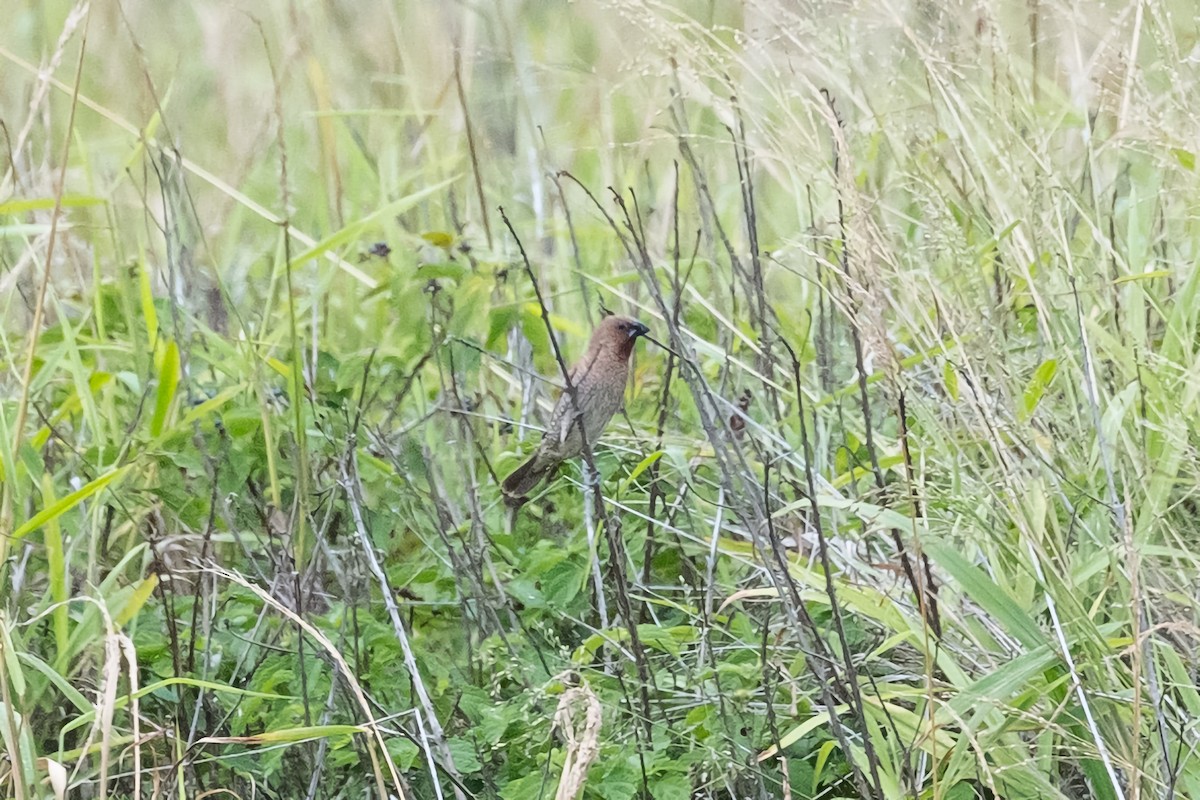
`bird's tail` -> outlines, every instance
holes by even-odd
[[[551,470],[556,465],[552,463],[547,463],[536,453],[511,473],[502,483],[502,489],[505,495],[513,500],[521,498],[528,494]]]

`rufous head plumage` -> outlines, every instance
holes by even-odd
[[[650,328],[633,318],[617,315],[611,315],[604,318],[597,327],[589,346],[589,350],[602,348],[617,355],[626,360],[632,352],[637,338],[648,334]]]

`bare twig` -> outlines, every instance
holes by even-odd
[[[492,235],[488,213],[488,207],[485,199],[482,176],[479,163],[476,144],[461,74],[461,53],[457,47],[454,53],[454,78],[463,118],[469,152],[482,221],[489,248],[492,248]]]
[[[839,675],[832,659],[824,656],[825,645],[800,596],[799,591],[788,570],[787,557],[777,541],[770,541],[766,509],[755,483],[747,480],[750,471],[744,455],[733,439],[726,420],[680,327],[672,322],[669,308],[659,286],[653,265],[644,243],[638,239],[633,222],[620,196],[614,192],[615,200],[624,213],[623,231],[603,206],[596,205],[617,234],[639,272],[662,318],[666,320],[671,346],[680,356],[682,365],[686,366],[681,375],[691,390],[706,435],[711,443],[725,495],[734,505],[764,561],[767,573],[781,600],[790,624],[804,648],[814,655],[805,662],[817,677],[822,701],[829,713],[832,732],[845,753],[851,753],[849,737],[836,712],[836,693],[856,697],[858,688],[852,677]],[[860,701],[854,708],[873,777],[871,786],[856,763],[851,759],[850,766],[858,792],[863,799],[880,796],[882,791],[877,772],[877,762],[863,718]]]
[[[557,339],[543,294],[523,246],[504,210],[500,208],[501,217],[518,247],[525,269],[534,289],[553,350],[565,384],[565,389],[576,412],[576,425],[581,435],[583,457],[589,473],[593,476],[591,494],[596,515],[601,521],[610,550],[609,564],[616,586],[615,597],[618,609],[627,630],[639,680],[639,692],[646,744],[651,741],[651,711],[649,691],[651,680],[648,664],[637,629],[637,619],[633,613],[628,590],[628,581],[625,571],[625,551],[618,518],[607,513],[599,486],[599,473],[595,466],[592,450],[582,423],[582,405],[576,401],[577,393]]]
[[[409,637],[395,600],[395,593],[377,556],[363,518],[361,493],[356,456],[357,445],[352,435],[339,465],[340,481],[352,514],[359,545],[371,572],[379,585],[382,600],[402,652],[405,668],[409,674],[418,703],[415,712],[423,750],[430,773],[430,779],[439,800],[443,797],[434,755],[435,751],[443,767],[455,780],[454,792],[457,800],[465,800],[465,795],[457,784],[458,772],[422,677],[419,671]]]

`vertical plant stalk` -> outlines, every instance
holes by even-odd
[[[680,251],[679,232],[679,164],[675,161],[671,213],[673,233],[672,242],[672,282],[674,297],[674,310],[677,316],[680,309],[679,282]],[[655,451],[662,451],[672,378],[675,367],[675,353],[669,353],[658,404],[658,417],[655,436]],[[642,586],[648,586],[652,578],[652,566],[656,545],[656,524],[647,521],[643,557]],[[647,516],[655,520],[659,499],[663,494],[658,481],[660,458],[649,467],[649,492]],[[649,604],[643,603],[641,611],[642,619],[646,618]],[[555,183],[561,193],[561,181],[556,175]]]
[[[15,661],[16,656],[7,652],[11,639],[7,630],[0,630],[0,699],[4,704],[3,722],[7,729],[3,738],[5,742],[11,742],[14,749],[8,752],[12,788],[14,800],[26,800],[25,776],[22,767],[23,761],[20,751],[20,739],[13,702],[7,665],[11,661]],[[7,617],[4,610],[0,607],[0,628],[6,629],[8,625]],[[0,540],[7,538],[0,535]]]
[[[897,414],[900,433],[899,439],[905,470],[905,476],[909,489],[909,497],[911,508],[911,516],[914,522],[912,539],[917,558],[920,562],[924,580],[918,582],[916,595],[918,600],[920,614],[936,637],[940,639],[942,635],[942,629],[939,608],[937,604],[937,586],[933,578],[932,567],[916,533],[916,520],[924,518],[924,512],[917,486],[916,472],[909,444],[909,431],[907,421],[906,395],[903,387],[897,385]]]
[[[484,193],[482,176],[479,163],[476,144],[461,74],[461,53],[457,47],[454,53],[454,77],[465,129],[469,153],[477,196],[480,207],[481,218],[487,239],[489,248],[493,248],[493,240],[488,213],[488,207]]]
[[[762,556],[767,575],[778,594],[789,622],[804,650],[815,655],[805,661],[817,680],[822,703],[828,711],[831,731],[846,757],[856,789],[863,800],[883,796],[883,791],[878,772],[878,759],[866,724],[859,687],[853,677],[854,665],[848,658],[841,666],[847,671],[844,677],[838,671],[838,661],[829,655],[819,630],[809,614],[788,568],[787,556],[778,540],[769,537],[768,509],[764,506],[759,488],[745,477],[751,473],[743,453],[734,439],[715,396],[679,326],[675,324],[661,290],[649,252],[621,196],[611,189],[615,201],[624,214],[624,230],[578,179],[566,173],[583,191],[606,219],[637,269],[661,316],[667,323],[670,346],[679,353],[682,377],[691,392],[699,414],[701,425],[711,445],[725,495],[749,532],[756,549]],[[849,737],[835,710],[838,704],[835,693],[847,698],[853,712],[871,776],[871,784],[853,757]],[[835,609],[839,607],[827,554],[823,562],[826,572],[826,590]],[[815,498],[815,477],[812,472],[810,454],[808,473]],[[845,632],[839,628],[838,634],[845,645]],[[798,365],[793,355],[793,365],[798,379]],[[818,537],[824,542],[818,526]]]
[[[74,132],[75,115],[79,102],[79,94],[86,49],[91,6],[89,2],[85,2],[71,13],[83,16],[79,53],[61,156],[61,161],[54,192],[54,205],[51,215],[44,266],[34,306],[29,338],[13,432],[12,457],[18,459],[24,436],[24,427],[28,414],[33,368],[44,317],[44,311],[57,239],[58,223],[62,216],[66,174],[69,166],[70,148]],[[6,563],[8,540],[13,528],[13,519],[11,483],[16,473],[16,464],[11,464],[8,479],[0,482],[0,564]]]
[[[578,237],[561,182],[560,177],[555,172],[549,176],[554,183],[560,206],[563,210],[564,219],[571,243],[573,260],[575,264],[581,300],[589,325],[593,327],[595,323],[589,295],[588,283],[585,277]],[[541,130],[539,125],[539,134]]]
[[[676,130],[677,145],[692,176],[696,191],[698,205],[701,212],[702,229],[708,242],[712,245],[718,238],[730,261],[734,278],[741,278],[748,283],[746,271],[716,212],[716,206],[709,188],[708,181],[690,144],[691,136],[685,111],[683,107],[682,92],[676,75],[676,85],[671,91],[672,100],[670,109]],[[736,303],[735,280],[730,280],[731,304]],[[672,68],[677,66],[672,59]]]
[[[1119,500],[1116,487],[1113,451],[1104,433],[1092,350],[1087,333],[1086,322],[1074,275],[1073,265],[1070,261],[1070,252],[1068,248],[1064,252],[1068,261],[1070,285],[1075,305],[1081,355],[1083,360],[1084,386],[1106,481],[1107,500],[1118,536],[1124,537],[1127,524],[1125,505]],[[1069,669],[1074,690],[1085,716],[1088,728],[1095,742],[1100,760],[1104,766],[1118,800],[1125,800],[1125,792],[1103,736],[1098,727],[1058,615],[1056,605],[1048,590],[1045,597],[1063,657]],[[1046,584],[1038,554],[1028,542],[1030,559],[1040,583]],[[1141,609],[1134,609],[1135,616]]]
[[[751,300],[751,323],[758,331],[761,350],[758,355],[759,371],[766,376],[772,376],[775,364],[772,352],[772,321],[777,319],[773,308],[767,301],[759,243],[757,209],[752,168],[746,137],[745,119],[736,96],[731,98],[737,122],[737,129],[729,129],[734,146],[735,158],[738,171],[750,264],[747,292]],[[766,387],[769,407],[774,417],[779,421],[780,405],[778,393],[772,382],[767,382]]]
[[[534,289],[555,357],[565,384],[565,389],[576,412],[576,423],[581,436],[583,458],[591,479],[590,496],[596,518],[600,519],[610,550],[609,561],[615,584],[614,599],[630,638],[630,649],[633,654],[639,682],[639,697],[646,744],[652,743],[651,708],[649,689],[652,679],[630,600],[628,578],[625,569],[626,552],[621,534],[621,526],[618,518],[608,513],[599,484],[599,472],[595,466],[591,443],[587,438],[582,419],[583,407],[577,400],[577,389],[573,383],[553,327],[543,293],[521,241],[502,206],[499,210],[502,219],[519,250],[525,270]]]
[[[854,349],[859,400],[865,433],[864,445],[869,455],[872,473],[881,504],[886,505],[886,484],[875,440],[867,382],[861,319],[865,316],[851,288],[847,287],[848,322]],[[844,125],[831,94],[826,90],[822,90],[832,134],[832,166],[837,198],[837,214],[841,243],[841,271],[848,278],[851,273],[850,241],[845,211],[844,187],[853,184],[844,177],[846,144]],[[899,529],[890,528],[891,538],[924,623],[940,638],[941,625],[928,562],[924,563],[923,579],[919,579]],[[888,376],[900,396],[899,405],[901,444],[910,478],[912,469],[907,447],[907,428],[904,416],[903,388],[900,384],[898,367],[893,353],[888,352]],[[916,490],[910,481],[910,493]],[[913,495],[914,510],[918,499]]]
[[[592,502],[593,494],[599,491],[600,478],[585,462],[584,467],[584,484],[590,501],[584,503],[583,510],[589,557],[597,612],[602,631],[610,627],[610,622],[599,555],[599,545],[595,521],[595,508]]]
[[[292,373],[290,390],[297,461],[295,493],[292,518],[293,572],[297,577],[296,598],[297,607],[302,613],[303,603],[298,576],[305,568],[308,480],[308,459],[306,435],[303,420],[303,404],[307,396],[303,355],[304,345],[299,333],[295,303],[290,228],[290,193],[286,142],[284,134],[284,117],[281,90],[273,58],[271,57],[265,33],[256,20],[273,80],[274,109],[277,125],[276,143],[279,150],[279,184],[281,208],[278,225],[282,228],[285,287],[287,294],[289,333],[291,348],[290,364]],[[315,365],[316,352],[311,356]]]
[[[818,496],[813,465],[814,458],[811,441],[808,434],[804,396],[801,386],[800,363],[789,342],[781,337],[781,342],[791,361],[797,388],[797,416],[800,428],[800,436],[805,458],[805,475],[807,490],[813,509],[811,517],[818,545],[818,551],[837,634],[842,651],[843,665],[847,672],[845,680],[851,707],[855,710],[864,749],[876,796],[883,797],[882,783],[878,771],[878,759],[874,752],[874,745],[866,722],[863,700],[858,682],[855,678],[853,661],[841,616],[841,606],[837,599],[833,575],[833,566],[828,551],[828,545],[816,500]],[[781,550],[777,537],[772,536],[771,540],[775,547]],[[845,753],[848,761],[854,764],[849,750]],[[809,625],[816,629],[810,619]],[[861,795],[864,787],[859,787]]]
[[[479,610],[475,616],[479,620],[481,636],[485,638],[492,633],[499,636],[515,660],[517,655],[500,619],[498,608],[504,609],[513,628],[520,628],[521,622],[503,588],[503,583],[491,557],[494,544],[490,538],[478,489],[479,483],[473,452],[486,461],[486,457],[476,438],[467,413],[468,409],[458,385],[458,379],[453,349],[448,347],[449,375],[441,368],[441,361],[436,362],[444,393],[448,394],[454,406],[448,415],[458,428],[467,448],[453,448],[466,478],[465,490],[470,511],[469,528],[475,542],[474,549],[463,539],[463,552],[466,559],[466,573]],[[431,491],[437,492],[434,479],[430,478]],[[447,310],[445,321],[447,325],[453,310]],[[447,539],[448,551],[454,559],[453,549]],[[495,593],[487,591],[488,579]],[[461,529],[461,524],[455,520],[454,529]],[[456,566],[457,574],[465,571]],[[469,592],[463,592],[464,597],[470,597]],[[364,369],[364,396],[366,374]],[[360,416],[364,405],[360,404]],[[549,668],[542,662],[548,673]]]
[[[55,188],[55,201],[51,216],[46,256],[31,323],[13,436],[12,458],[19,459],[29,405],[34,362],[44,317],[44,310],[57,238],[58,223],[62,215],[62,203],[82,74],[87,44],[87,36],[91,5],[86,1],[71,13],[83,16],[79,53],[61,156],[61,162]],[[17,464],[7,465],[9,474],[0,483],[0,565],[7,564],[7,554],[9,538],[14,526],[12,482],[16,479]],[[5,702],[4,723],[8,729],[8,738],[18,748],[21,741],[9,687],[7,670],[0,666],[0,697]],[[13,751],[10,763],[14,800],[24,800],[26,794],[19,753]],[[7,568],[0,566],[0,576],[6,579]],[[7,641],[7,637],[0,637],[0,648]],[[6,624],[0,613],[0,625]],[[0,661],[9,655],[0,653]]]
[[[415,712],[423,750],[425,754],[432,784],[439,800],[443,797],[434,756],[435,748],[444,768],[455,780],[454,792],[457,800],[466,800],[458,784],[459,773],[445,739],[444,733],[417,665],[414,653],[389,580],[377,556],[363,517],[361,489],[358,473],[356,453],[357,445],[356,438],[352,435],[339,465],[342,488],[349,504],[359,544],[372,574],[379,585],[382,600],[403,655],[405,668],[408,672],[418,703]]]
[[[355,675],[337,648],[310,623],[281,602],[265,589],[252,583],[238,573],[233,572],[211,563],[204,568],[219,577],[245,589],[260,599],[266,607],[271,607],[294,622],[299,629],[319,643],[336,666],[364,716],[372,738],[379,749],[386,764],[398,799],[409,800],[409,796],[404,790],[405,785],[395,764],[387,749],[380,727],[371,710],[371,706]],[[177,764],[183,757],[181,752],[177,757]]]
[[[296,456],[295,486],[290,523],[292,551],[291,579],[296,615],[303,620],[305,613],[304,589],[300,577],[306,567],[309,479],[309,467],[306,433],[303,416],[303,405],[307,397],[303,358],[304,344],[300,336],[297,315],[290,241],[290,192],[282,94],[278,76],[265,32],[256,18],[254,22],[262,39],[264,52],[272,77],[274,109],[277,124],[276,137],[279,156],[280,223],[281,227],[291,355],[290,361],[291,371],[290,389]],[[312,724],[303,636],[297,636],[297,661],[305,725]],[[315,370],[316,351],[311,354]]]

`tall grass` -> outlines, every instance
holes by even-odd
[[[1198,204],[1195,10],[1184,0],[943,4],[917,2],[287,3],[17,2],[0,37],[0,362],[0,789],[11,798],[216,796],[449,798],[1200,797],[1196,656]],[[598,495],[574,464],[519,512],[503,506],[497,483],[533,445],[560,374],[605,309],[635,314],[654,330],[635,362],[625,408],[593,449]]]

